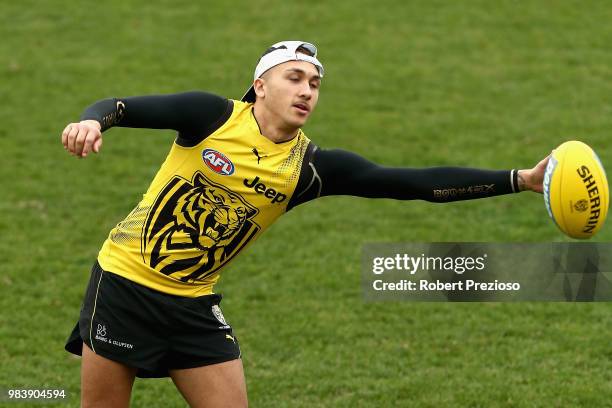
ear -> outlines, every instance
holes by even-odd
[[[257,214],[258,211],[255,209],[250,207],[246,207],[247,211],[247,218],[250,218]]]
[[[253,85],[256,96],[260,98],[264,98],[265,97],[265,93],[264,88],[265,80],[261,78],[257,78],[256,80],[255,78]]]
[[[193,180],[193,185],[197,187],[208,187],[208,184],[204,176],[199,172],[197,172]]]

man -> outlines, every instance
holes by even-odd
[[[527,190],[541,192],[547,157],[530,170],[509,170],[497,171],[450,167],[418,169],[382,167],[348,151],[320,149],[300,130],[316,107],[324,70],[314,45],[299,41],[285,41],[273,45],[261,57],[255,70],[254,82],[240,102],[201,92],[102,100],[87,108],[79,123],[70,123],[62,134],[62,144],[71,154],[84,158],[102,147],[102,132],[114,126],[177,130],[177,137],[167,157],[144,196],[134,210],[111,231],[100,252],[92,274],[78,322],[65,348],[82,356],[82,406],[127,406],[134,378],[169,376],[192,407],[247,406],[246,389],[238,344],[219,307],[221,296],[212,292],[221,270],[283,213],[300,204],[325,195],[350,195],[375,198],[414,199],[442,202],[481,198]]]

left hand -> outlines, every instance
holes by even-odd
[[[539,193],[543,193],[543,181],[544,175],[548,161],[551,155],[549,155],[538,163],[534,168],[530,169],[524,169],[518,171],[518,182],[520,191],[528,190],[533,191]]]

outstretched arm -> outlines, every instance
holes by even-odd
[[[202,92],[188,92],[176,94],[141,96],[122,98],[110,98],[101,100],[88,107],[81,116],[81,122],[69,124],[62,133],[62,142],[66,150],[80,157],[85,157],[91,151],[98,152],[102,143],[102,132],[114,126],[123,127],[161,129],[172,129],[178,132],[177,143],[186,146],[194,146],[215,130],[231,112],[231,102],[226,99],[213,94]]]
[[[390,198],[403,200],[420,199],[433,202],[446,202],[482,198],[528,190],[541,192],[542,179],[548,157],[529,170],[488,170],[458,167],[406,168],[397,168],[381,166],[351,152],[340,150],[320,150],[314,152],[313,165],[320,179],[320,195],[349,195],[373,198]]]

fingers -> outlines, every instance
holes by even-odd
[[[103,139],[101,137],[94,141],[93,146],[93,151],[97,154],[102,146]]]
[[[74,143],[74,153],[78,156],[82,156],[84,145],[85,137],[86,139],[88,131],[87,129],[82,127],[83,126],[79,126],[79,130],[75,138]]]
[[[83,143],[82,156],[82,157],[86,157],[88,153],[92,151],[94,143],[98,140],[100,140],[99,136],[99,132],[91,131],[90,129],[85,136],[85,139]]]
[[[67,126],[62,133],[62,143],[65,149],[70,153],[79,157],[86,157],[90,151],[94,151],[97,154],[102,144],[102,138],[100,130],[97,127],[85,122],[79,123],[72,123]]]
[[[68,135],[71,129],[72,125],[73,124],[70,124],[66,126],[62,133],[62,143],[65,149],[67,150],[68,148],[68,142],[67,144],[68,139]]]
[[[62,143],[65,149],[69,151],[70,153],[71,149],[71,141],[70,143],[71,138],[75,137],[78,132],[78,124],[76,123],[70,123],[72,124],[68,124],[62,133]]]
[[[540,161],[536,166],[537,169],[545,169],[547,165],[550,158],[550,156],[547,156],[547,157]]]
[[[67,144],[68,150],[71,154],[76,154],[76,148],[75,146],[76,142],[76,138],[78,135],[80,129],[79,124],[73,124],[70,129],[69,133],[68,134],[68,140]]]

